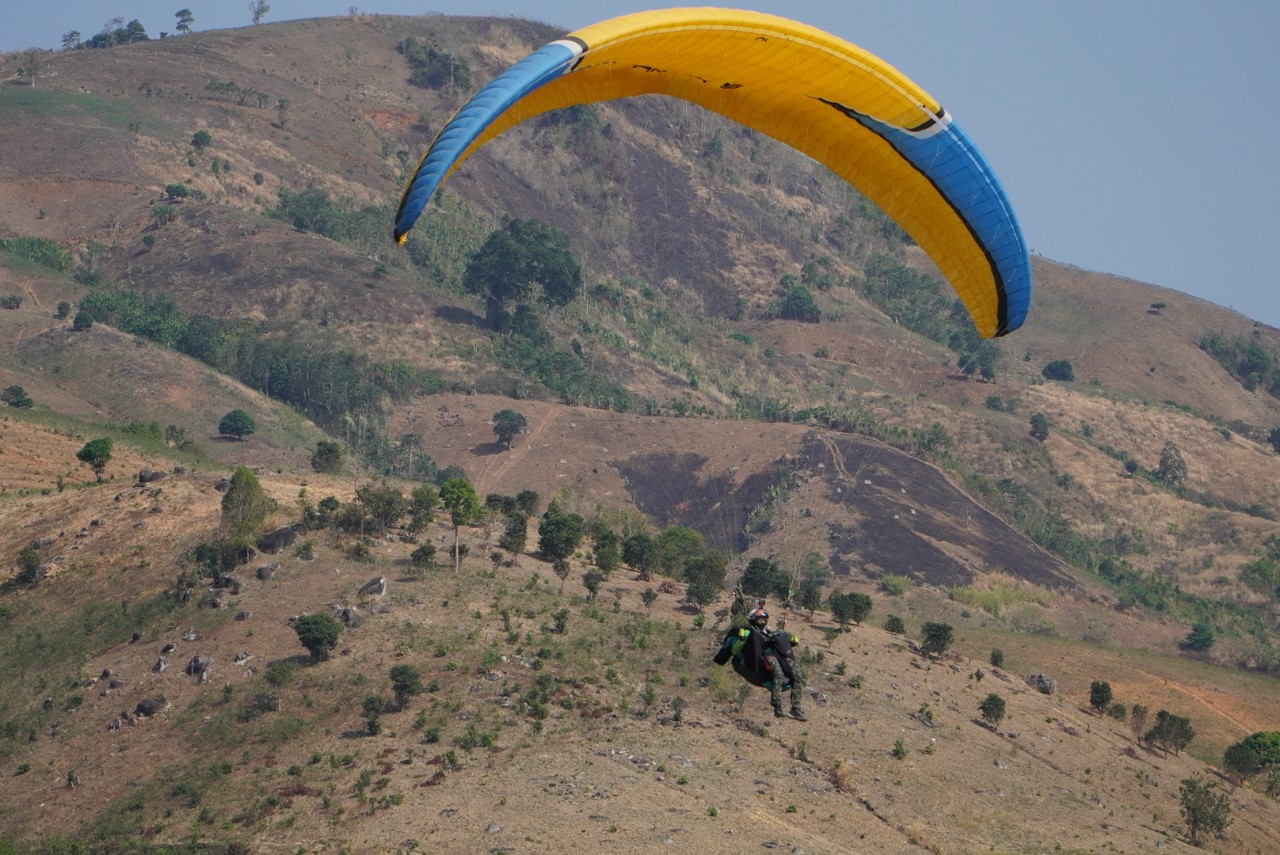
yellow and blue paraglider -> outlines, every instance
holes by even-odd
[[[481,145],[522,121],[562,107],[646,94],[665,94],[697,104],[794,147],[840,175],[897,222],[933,260],[967,308],[981,336],[994,337],[1016,330],[1025,320],[1031,297],[1030,263],[1025,241],[1003,188],[975,146],[939,103],[890,65],[854,45],[815,28],[763,13],[707,8],[639,12],[592,25],[542,47],[482,88],[450,119],[429,148],[404,191],[394,225],[394,238],[402,243],[437,187]]]

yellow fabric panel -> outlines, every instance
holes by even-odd
[[[521,122],[551,110],[578,104],[648,94],[663,94],[687,100],[768,135],[812,157],[855,186],[901,226],[929,254],[971,312],[980,334],[990,337],[998,325],[993,295],[995,285],[990,263],[958,214],[917,169],[882,138],[819,98],[907,131],[931,125],[941,111],[940,105],[890,65],[851,44],[811,27],[766,14],[709,8],[644,12],[604,21],[564,37],[587,45],[575,69],[527,94],[496,119],[455,162],[454,169],[484,143]]]

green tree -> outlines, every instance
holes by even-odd
[[[1037,412],[1030,417],[1030,436],[1040,442],[1044,442],[1048,437],[1050,432],[1048,419],[1043,413]]]
[[[1213,647],[1216,641],[1215,633],[1211,625],[1203,621],[1197,621],[1191,628],[1181,646],[1185,649],[1195,651],[1206,651]]]
[[[0,391],[0,400],[12,407],[23,409],[32,407],[34,402],[21,385],[11,385]]]
[[[1158,466],[1154,473],[1155,477],[1167,485],[1176,488],[1183,485],[1187,476],[1187,468],[1185,460],[1179,448],[1173,442],[1166,442],[1162,450]]]
[[[828,598],[828,605],[833,617],[842,627],[847,627],[848,622],[860,623],[872,609],[872,600],[868,595],[856,592],[844,593],[836,590]]]
[[[1175,715],[1161,708],[1157,713],[1154,725],[1144,736],[1144,741],[1158,745],[1166,754],[1171,753],[1178,754],[1190,744],[1195,734],[1189,718]]]
[[[818,578],[808,577],[802,581],[796,594],[796,605],[800,608],[808,611],[811,618],[814,613],[822,604],[822,583]]]
[[[440,486],[440,497],[442,505],[449,511],[455,535],[454,542],[454,568],[456,573],[460,568],[461,551],[460,546],[460,530],[462,526],[470,523],[480,512],[480,501],[471,483],[465,477],[455,477],[447,480]]]
[[[325,660],[336,646],[342,630],[342,624],[332,616],[326,613],[304,614],[294,622],[294,629],[301,644],[308,650],[315,661]]]
[[[435,509],[440,503],[439,489],[433,484],[423,484],[414,488],[410,494],[408,512],[410,516],[409,528],[413,531],[421,531],[433,518]]]
[[[779,599],[786,599],[790,593],[791,579],[774,560],[756,557],[750,560],[743,571],[739,584],[745,594],[757,597],[775,597]]]
[[[29,79],[31,88],[36,88],[36,79],[43,65],[44,51],[37,48],[29,48],[18,53],[18,74]]]
[[[73,331],[87,331],[92,328],[94,321],[92,314],[82,309],[74,316],[72,327]]]
[[[199,151],[211,144],[212,137],[208,130],[201,129],[194,134],[190,142],[192,146]]]
[[[362,713],[365,719],[367,732],[370,736],[379,734],[382,730],[381,717],[387,708],[386,698],[376,695],[365,696],[362,706]]]
[[[621,550],[621,539],[618,533],[608,528],[593,530],[593,560],[597,568],[607,579],[622,563]]]
[[[782,319],[797,320],[810,323],[818,323],[821,319],[821,312],[818,306],[814,295],[810,289],[801,283],[790,284],[781,300],[778,311],[778,317]]]
[[[338,443],[325,440],[319,440],[315,451],[310,458],[310,463],[314,471],[321,473],[336,474],[342,469],[343,449]]]
[[[516,504],[523,510],[526,515],[531,517],[538,514],[538,508],[540,501],[539,495],[536,491],[525,489],[516,494]]]
[[[516,510],[506,516],[505,520],[504,531],[499,540],[499,546],[515,556],[522,554],[527,544],[528,530],[528,516],[521,510]]]
[[[1263,769],[1263,764],[1260,756],[1252,745],[1243,740],[1231,745],[1224,751],[1222,765],[1225,770],[1236,778],[1237,784],[1242,784]]]
[[[650,611],[653,605],[659,597],[657,593],[652,587],[647,587],[641,594],[642,603],[645,607],[646,611]]]
[[[1280,731],[1254,733],[1239,742],[1228,747],[1224,753],[1223,766],[1242,782],[1266,769],[1280,769]]]
[[[233,472],[228,487],[221,500],[221,519],[223,540],[236,546],[246,546],[254,543],[268,515],[276,509],[276,503],[265,492],[253,472],[248,467],[241,465]]]
[[[376,526],[379,533],[383,533],[386,529],[395,525],[408,509],[409,503],[400,489],[384,480],[365,485],[356,489],[356,501],[364,507],[368,519]]]
[[[191,32],[191,25],[195,19],[190,9],[183,8],[175,13],[177,21],[175,28],[177,32],[184,34]]]
[[[622,546],[622,556],[625,563],[635,569],[641,581],[648,581],[656,569],[658,561],[656,544],[652,536],[646,532],[638,532],[624,539]]]
[[[701,609],[712,603],[723,586],[727,571],[727,557],[719,550],[709,550],[698,556],[684,565],[684,574],[686,581],[686,596],[689,601]]]
[[[248,7],[251,14],[251,20],[253,25],[259,25],[266,16],[270,12],[271,8],[265,0],[251,0]]]
[[[1149,710],[1145,705],[1139,704],[1134,704],[1130,710],[1130,728],[1134,736],[1135,742],[1142,743],[1146,732],[1149,715]]]
[[[539,525],[539,549],[552,561],[568,559],[579,546],[585,533],[585,522],[580,515],[563,511],[554,503],[544,514]]]
[[[1041,373],[1046,379],[1069,382],[1074,380],[1074,373],[1073,368],[1070,362],[1066,360],[1054,360],[1045,365]]]
[[[424,689],[421,673],[417,666],[406,664],[393,666],[390,670],[390,678],[398,709],[403,710],[410,698],[421,693]]]
[[[90,441],[83,446],[76,456],[79,461],[89,466],[94,471],[97,481],[101,482],[103,473],[112,456],[113,442],[110,437],[102,437]]]
[[[222,417],[217,428],[220,435],[233,436],[242,442],[244,437],[253,434],[256,428],[255,421],[251,415],[241,409],[234,409]]]
[[[928,655],[941,655],[950,647],[954,639],[953,628],[948,624],[936,622],[925,622],[922,627],[922,640],[921,645],[922,651]]]
[[[1206,782],[1197,774],[1181,781],[1180,790],[1181,816],[1186,824],[1190,841],[1194,846],[1200,846],[1207,833],[1219,838],[1231,821],[1231,806],[1229,796],[1215,793],[1216,785],[1212,782]]]
[[[35,548],[28,544],[19,550],[18,559],[19,571],[15,580],[20,584],[29,585],[39,581],[41,561]]]
[[[1112,689],[1109,683],[1104,681],[1092,681],[1090,689],[1090,705],[1100,716],[1104,713],[1112,700]]]
[[[523,415],[513,409],[503,409],[493,415],[493,431],[499,442],[510,450],[514,437],[524,431],[527,426],[527,420]]]
[[[1006,702],[1001,696],[994,692],[988,694],[980,703],[978,708],[982,717],[993,729],[998,728],[1006,713]]]
[[[531,300],[537,293],[540,301],[548,305],[565,305],[581,290],[581,267],[569,248],[568,236],[561,230],[532,219],[511,219],[502,229],[492,232],[481,247],[469,259],[463,275],[463,287],[484,300],[487,325],[495,331],[506,332],[511,328],[513,307]]]

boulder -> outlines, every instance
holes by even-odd
[[[207,681],[213,662],[210,656],[197,654],[192,656],[185,669],[186,673],[193,676],[199,677],[202,683]]]
[[[289,526],[284,526],[265,534],[260,538],[257,544],[259,551],[269,554],[278,553],[293,545],[297,539],[297,532]]]
[[[147,697],[140,700],[135,707],[135,714],[141,717],[150,717],[155,715],[162,711],[166,706],[166,702],[163,698]]]
[[[148,468],[142,468],[138,475],[138,482],[141,484],[151,483],[168,477],[168,473],[161,470],[157,470]]]
[[[387,589],[387,581],[385,576],[378,576],[368,581],[358,589],[358,594],[383,597]]]
[[[1027,677],[1026,683],[1045,695],[1051,695],[1055,693],[1057,688],[1057,681],[1053,678],[1042,673],[1038,673]]]
[[[256,571],[256,577],[260,580],[266,581],[271,579],[280,568],[279,563],[273,562],[258,567]]]

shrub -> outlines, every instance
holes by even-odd
[[[907,576],[895,574],[885,574],[880,577],[878,581],[882,589],[887,593],[893,596],[901,596],[911,587],[911,579]]]
[[[73,331],[86,331],[92,328],[94,322],[93,315],[81,309],[74,317],[72,327]]]
[[[425,568],[431,566],[434,561],[436,550],[435,545],[428,541],[421,544],[411,552],[409,558],[411,566],[418,568]]]
[[[321,661],[328,658],[329,654],[336,645],[343,626],[333,617],[326,613],[314,613],[301,616],[295,621],[294,628],[300,642],[311,654],[314,660]]]
[[[1074,374],[1072,366],[1070,362],[1066,360],[1055,360],[1048,363],[1042,370],[1042,374],[1046,379],[1069,382],[1074,380]]]
[[[38,581],[40,577],[40,560],[37,552],[32,546],[28,545],[22,548],[18,554],[19,571],[17,577],[18,584],[30,585]]]
[[[934,622],[926,622],[922,628],[922,638],[921,647],[924,653],[931,655],[940,655],[948,649],[954,640],[953,628],[949,624]]]
[[[11,385],[0,392],[0,400],[12,407],[23,409],[32,407],[34,402],[26,392],[22,386],[16,385]]]
[[[310,464],[316,472],[333,474],[339,472],[342,466],[343,448],[337,443],[326,440],[319,440],[315,452],[311,455]]]
[[[1004,664],[1004,653],[1002,649],[996,648],[990,652],[989,662],[993,667],[1003,668]]]
[[[884,622],[884,629],[888,632],[901,635],[905,633],[905,624],[902,618],[896,615],[888,615]]]
[[[995,693],[989,693],[980,703],[978,708],[983,719],[994,728],[998,728],[1006,713],[1006,702],[1001,696]]]

